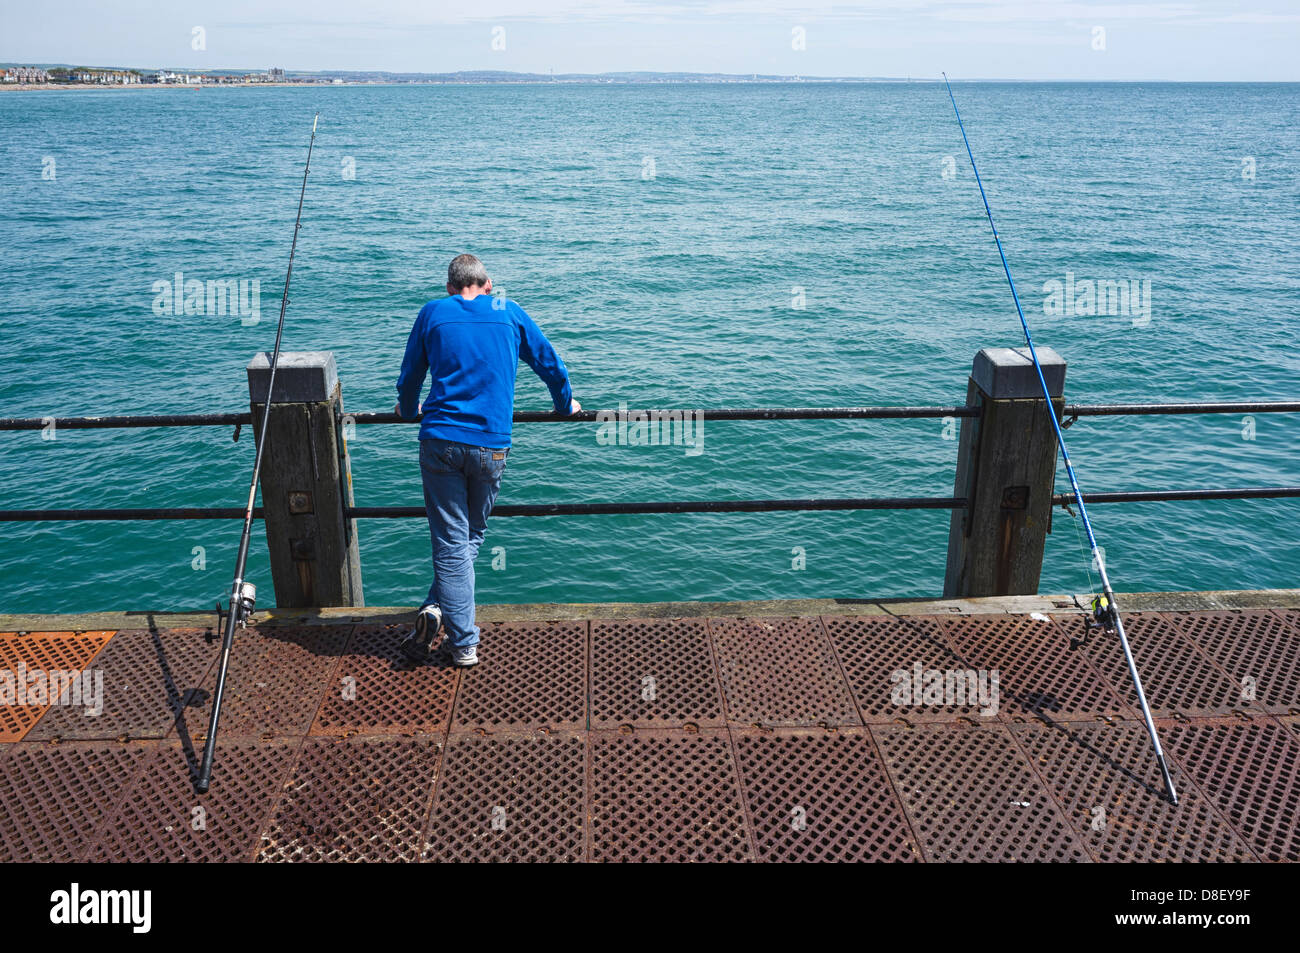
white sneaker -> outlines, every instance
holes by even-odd
[[[441,627],[442,615],[440,607],[436,605],[429,605],[421,608],[417,616],[414,629],[403,641],[400,646],[401,652],[413,661],[422,662],[428,658]]]
[[[458,667],[470,667],[476,665],[478,661],[477,656],[476,645],[466,647],[453,649],[453,664]]]

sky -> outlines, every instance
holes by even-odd
[[[1111,0],[789,0],[478,0],[457,2],[402,0],[63,0],[56,3],[0,0],[0,62],[143,67],[320,70],[334,69],[427,72],[471,70],[577,73],[636,70],[847,76],[936,77],[944,69],[955,78],[1078,80],[1300,81],[1300,0],[1186,0],[1124,3]]]

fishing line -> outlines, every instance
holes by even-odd
[[[1118,636],[1140,705],[1144,720],[1171,803],[1177,805],[1178,799],[1123,625],[1106,569],[1067,448],[1048,387],[1000,240],[967,135],[948,79],[945,72],[943,77],[961,132],[1009,286],[1012,294],[1025,338],[1046,402],[1047,409],[1093,557],[1099,572],[1102,594],[1094,604],[1097,621],[1114,630]]]
[[[262,427],[257,442],[253,469],[231,591],[229,612],[225,619],[221,659],[207,736],[199,772],[195,785],[197,792],[203,794],[209,790],[215,750],[215,743],[228,669],[236,627],[244,628],[255,604],[256,588],[244,580],[257,489],[259,481],[277,367],[280,354],[290,283],[307,181],[319,114],[314,117],[289,258],[263,410]]]

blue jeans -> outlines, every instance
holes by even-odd
[[[479,644],[479,630],[475,623],[475,576],[473,564],[484,538],[487,520],[497,496],[509,449],[482,448],[439,439],[420,439],[420,460],[426,509],[431,535],[435,578],[423,605],[437,604],[441,607],[448,644],[453,648],[463,648]]]

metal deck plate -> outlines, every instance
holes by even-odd
[[[1171,618],[1161,612],[1123,613],[1125,629],[1150,707],[1155,717],[1168,717],[1173,715],[1204,716],[1223,714],[1242,708],[1241,689],[1186,637]],[[1112,689],[1133,709],[1139,706],[1118,637],[1095,634],[1084,648],[1090,660],[1107,679]]]
[[[592,772],[591,817],[591,860],[596,861],[746,861],[754,859],[730,743],[725,732],[658,731],[633,733],[595,732],[590,735]]]
[[[309,738],[304,744],[295,770],[287,783],[273,819],[262,837],[258,861],[413,861],[418,859],[422,826],[427,814],[442,746],[433,738],[373,738],[335,739]]]
[[[92,669],[103,673],[103,713],[94,717],[87,717],[83,708],[53,706],[33,729],[29,739],[143,739],[164,737],[202,682],[203,677],[219,654],[219,641],[208,642],[202,629],[166,629],[158,630],[125,630],[117,633],[94,660]]]
[[[1241,687],[1240,707],[1283,713],[1300,705],[1300,631],[1294,628],[1280,615],[1263,610],[1240,611],[1179,613],[1175,618],[1184,633],[1220,666]]]
[[[358,626],[353,633],[339,664],[326,685],[323,701],[310,733],[325,735],[439,733],[446,730],[456,688],[457,671],[451,664],[449,651],[439,650],[424,664],[411,663],[399,650],[400,642],[411,626]]]
[[[964,671],[968,667],[945,640],[937,619],[932,617],[852,616],[827,616],[822,619],[864,720],[868,723],[885,723],[901,719],[912,722],[953,721],[960,717],[979,719],[979,705],[895,704],[896,690],[916,683],[918,666],[923,680],[925,672]]]
[[[993,615],[944,619],[943,628],[966,668],[999,672],[999,712],[1005,722],[1037,715],[1056,721],[1086,719],[1101,715],[1109,717],[1135,717],[1093,668],[1081,650],[1070,648],[1070,636],[1053,622],[1036,620],[1026,616]]]
[[[171,741],[156,745],[136,783],[102,829],[97,842],[87,854],[88,861],[212,861],[229,862],[250,860],[258,835],[288,773],[298,746],[295,741],[218,740],[210,792],[199,796],[192,785],[201,752]]]
[[[449,741],[426,834],[426,861],[579,861],[585,859],[585,737],[579,733],[497,735],[454,734]]]
[[[151,750],[151,746],[134,745],[42,744],[28,742],[12,746],[11,755],[0,760],[0,862],[65,862],[81,859],[98,829],[125,794]]]
[[[1248,840],[1262,861],[1300,861],[1300,827],[1295,820],[1300,813],[1300,740],[1271,718],[1260,717],[1249,720],[1223,719],[1161,727],[1161,737],[1170,753],[1193,777],[1202,792],[1214,802],[1229,821]]]
[[[705,622],[698,619],[664,620],[592,621],[591,626],[591,728],[614,728],[625,725],[644,727],[723,724],[721,698]]]
[[[715,631],[702,620],[515,624],[489,627],[480,669],[463,672],[394,664],[394,631],[271,626],[238,633],[212,790],[202,798],[192,791],[209,695],[183,709],[170,738],[134,741],[0,741],[0,859],[152,860],[353,859],[420,860],[986,860],[1300,859],[1300,712],[1163,721],[1160,729],[1184,798],[1177,810],[1164,804],[1142,724],[1133,718],[1103,725],[1087,707],[1098,692],[1072,660],[1046,627],[1002,614],[982,617],[838,617],[720,623]],[[128,634],[91,663],[95,640],[60,632],[21,646],[8,635],[10,652],[45,646],[44,667],[105,666],[106,716],[135,733],[166,723],[184,681],[219,646],[163,631]],[[894,705],[892,673],[918,663],[924,671],[999,667],[1004,718],[962,723],[974,711]],[[1232,678],[1186,635],[1179,616],[1145,634],[1140,613],[1134,621],[1154,658],[1156,685],[1185,683],[1183,703],[1209,700]],[[736,717],[808,719],[845,692],[875,722],[868,727],[748,726]],[[109,681],[120,679],[159,695],[117,706]],[[1264,636],[1244,630],[1204,641],[1217,649]],[[1010,694],[1042,704],[1043,721],[1004,703]],[[355,679],[356,710],[341,706],[347,677]],[[587,708],[614,727],[583,730]],[[837,694],[826,655],[846,677]],[[756,645],[767,651],[772,675],[764,675]],[[784,644],[799,644],[802,657],[787,657]],[[201,679],[210,694],[216,665]],[[657,674],[648,698],[643,675]]]
[[[872,731],[928,861],[1088,862],[1092,859],[1002,724],[973,726],[872,726]]]
[[[802,730],[771,732],[752,730],[734,733],[743,786],[760,859],[767,862],[920,861],[921,855],[873,742],[864,728],[839,731]]]
[[[1177,808],[1169,803],[1144,725],[1134,722],[1107,724],[1087,722],[1070,724],[1021,724],[1010,729],[1038,772],[1095,859],[1104,862],[1246,862],[1256,860],[1248,846],[1232,830],[1206,798],[1192,786],[1176,764],[1171,765],[1180,800]]]
[[[333,692],[339,684],[330,678],[352,627],[267,627],[261,630],[252,628],[236,633],[218,731],[221,738],[290,736],[306,734],[316,715],[327,687]],[[207,676],[202,696],[185,712],[185,725],[194,744],[201,743],[206,735],[219,664],[212,667]]]
[[[562,622],[482,624],[479,664],[462,671],[453,722],[455,729],[479,727],[493,731],[548,727],[552,729],[581,729],[587,726],[587,622]]]
[[[1293,608],[1289,609],[1277,609],[1271,610],[1289,624],[1295,630],[1300,631],[1300,608]]]
[[[47,711],[54,700],[48,697],[49,678],[53,672],[79,673],[87,666],[114,634],[110,631],[87,632],[35,632],[24,634],[0,633],[0,669],[14,673],[16,690],[18,672],[27,672],[28,682],[25,688],[29,698],[40,687],[31,678],[39,674],[41,686],[45,686],[45,699],[28,704],[0,704],[0,742],[20,741]]]
[[[732,619],[715,618],[709,620],[729,721],[737,724],[774,726],[849,725],[861,724],[845,679],[822,627],[815,618],[766,618]]]

